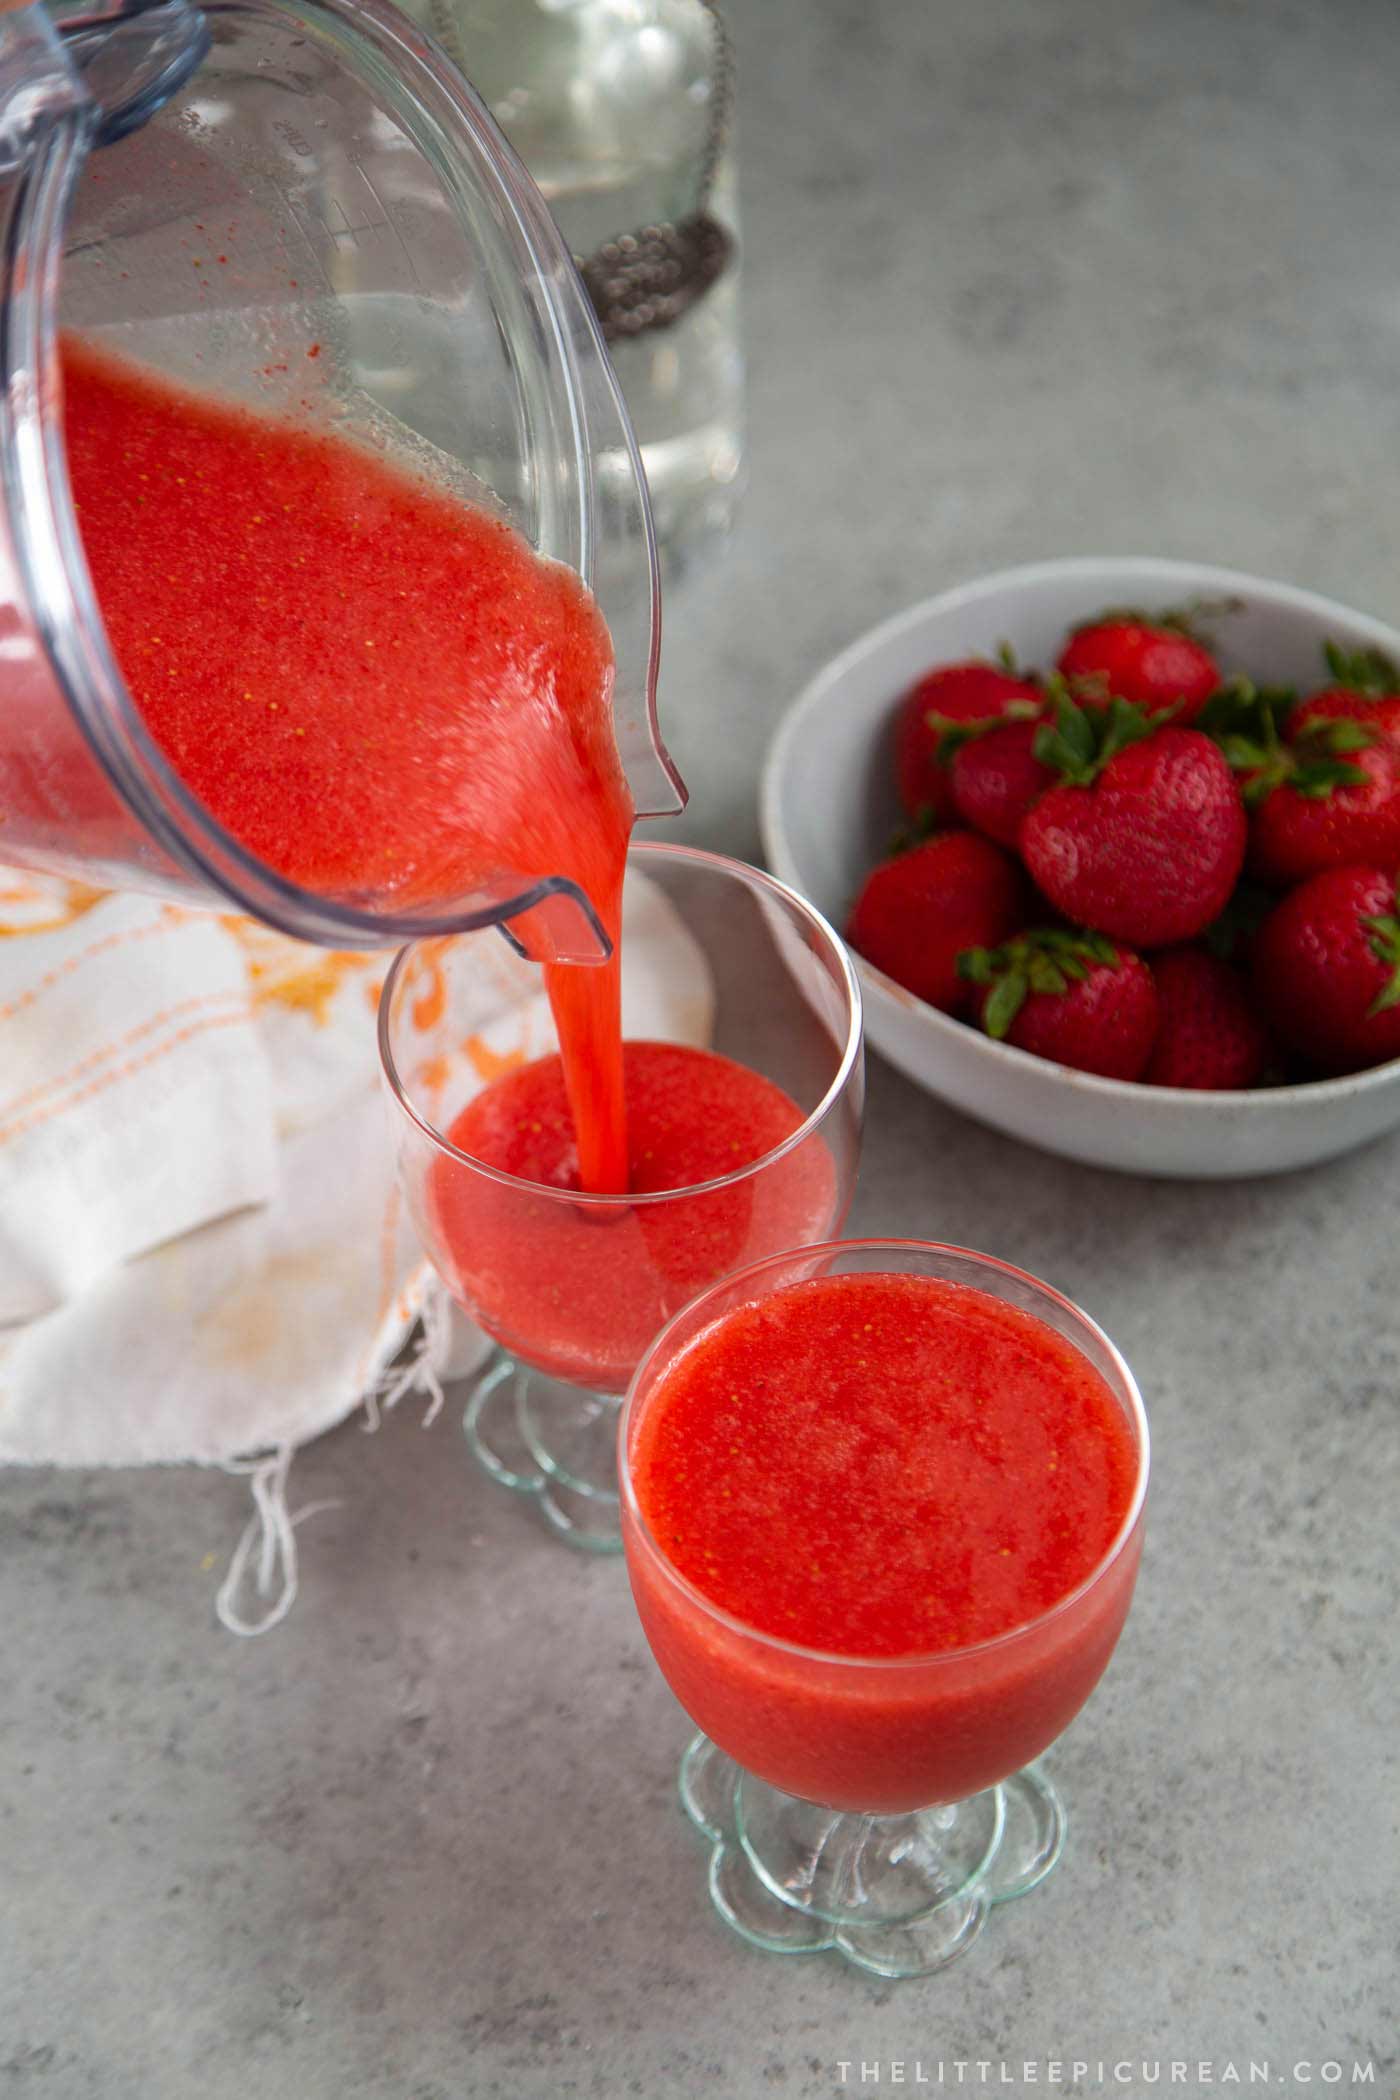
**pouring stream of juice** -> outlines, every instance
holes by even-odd
[[[184,390],[70,336],[63,344],[66,446],[77,515],[98,601],[121,673],[151,735],[185,784],[227,830],[278,874],[323,896],[446,902],[502,870],[531,879],[563,874],[586,891],[615,945],[608,964],[546,966],[586,1189],[626,1189],[618,942],[622,878],[633,810],[612,734],[612,647],[600,612],[574,572],[538,557],[507,524],[354,444]]]

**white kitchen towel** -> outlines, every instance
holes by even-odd
[[[252,1012],[244,958],[235,939],[217,925],[147,900],[110,897],[71,885],[35,884],[0,873],[0,1156],[0,1323],[31,1319],[84,1292],[115,1264],[211,1218],[271,1199],[277,1179],[269,1067]],[[181,1172],[170,1172],[169,1154],[182,1153]]]
[[[391,1400],[415,1385],[430,1396],[486,1352],[485,1338],[448,1309],[416,1246],[395,1186],[392,1132],[378,1077],[374,1014],[389,956],[325,953],[239,920],[0,870],[0,1323],[0,1462],[96,1466],[192,1461],[250,1470],[255,1509],[220,1595],[220,1615],[234,1631],[260,1631],[284,1615],[296,1592],[296,1543],[284,1493],[291,1451],[366,1401]],[[627,1031],[703,1043],[709,1036],[710,1000],[705,960],[659,891],[633,877],[624,916]],[[540,972],[492,939],[477,1041],[507,1060],[545,1045]],[[394,1367],[419,1315],[425,1326],[413,1361]]]

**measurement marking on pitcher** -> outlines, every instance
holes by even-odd
[[[382,219],[376,221],[366,218],[352,219],[340,197],[332,197],[316,209],[316,215],[330,240],[339,247],[347,238],[357,250],[360,245],[360,235],[379,231],[386,221]],[[340,226],[336,227],[330,218],[333,212],[339,215]]]
[[[393,235],[401,252],[411,280],[416,286],[421,284],[411,249],[392,209],[385,203],[366,168],[356,160],[353,165],[382,216],[382,223]]]

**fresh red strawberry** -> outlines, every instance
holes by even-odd
[[[1278,903],[1256,936],[1252,968],[1259,999],[1281,1040],[1326,1071],[1345,1072],[1400,1056],[1400,888],[1394,873],[1358,866],[1327,869],[1301,884]]]
[[[1151,972],[1139,956],[1097,934],[1036,927],[997,947],[969,949],[957,959],[961,975],[977,987],[976,1014],[985,1032],[1016,1047],[1079,1070],[1130,1081],[1139,1078],[1151,1053],[1158,1020],[1158,997]]]
[[[1334,682],[1302,701],[1289,717],[1288,728],[1291,737],[1314,721],[1343,719],[1360,722],[1377,733],[1377,737],[1400,744],[1400,670],[1379,650],[1347,653],[1331,642],[1324,645],[1324,656]]]
[[[1177,726],[1190,725],[1222,680],[1215,658],[1192,633],[1186,617],[1172,613],[1156,616],[1115,610],[1077,628],[1060,655],[1057,667],[1082,705],[1097,707],[1116,695],[1155,714],[1171,708]]]
[[[957,956],[965,948],[996,945],[1022,921],[1028,893],[1019,867],[995,845],[970,831],[944,832],[876,868],[866,880],[847,923],[847,938],[863,957],[921,999],[948,1012],[965,1010],[971,998],[970,986],[957,975]]]
[[[1034,755],[1038,723],[1026,719],[995,727],[962,743],[953,756],[951,768],[952,794],[957,813],[966,823],[1013,850],[1017,847],[1021,820],[1037,799],[1059,777]]]
[[[1290,718],[1284,750],[1289,771],[1255,799],[1260,776],[1245,786],[1246,800],[1253,802],[1249,851],[1250,870],[1262,881],[1285,888],[1329,867],[1360,864],[1385,866],[1400,863],[1400,745],[1374,737],[1376,732],[1352,719],[1314,716],[1296,728]]]
[[[953,820],[955,811],[947,763],[952,751],[940,749],[950,727],[1008,715],[1037,716],[1044,710],[1043,696],[1033,684],[1016,676],[1013,671],[981,660],[935,668],[907,693],[896,720],[895,745],[896,784],[903,808],[912,819],[925,825]]]
[[[1249,866],[1257,880],[1283,888],[1327,867],[1350,864],[1389,865],[1400,859],[1400,740],[1387,736],[1382,713],[1373,715],[1364,697],[1335,687],[1298,705],[1289,691],[1261,689],[1244,677],[1233,679],[1213,697],[1199,724],[1216,742],[1240,780],[1244,801],[1251,812]]]
[[[1147,1084],[1193,1089],[1232,1090],[1253,1086],[1264,1070],[1269,1048],[1267,1031],[1252,1006],[1244,978],[1231,965],[1200,948],[1178,947],[1154,954],[1151,965],[1160,1003],[1159,1028],[1143,1077]]]
[[[1289,735],[1294,735],[1312,722],[1338,719],[1358,722],[1376,732],[1377,737],[1400,745],[1400,693],[1368,698],[1342,686],[1323,689],[1301,701],[1289,719]]]
[[[1153,726],[1152,720],[1117,697],[1108,709],[1088,714],[1060,694],[1055,725],[1042,725],[1035,754],[1059,772],[1062,784],[1049,788],[1021,822],[1019,842],[1024,862],[1041,891],[1066,918],[1135,947],[1153,948],[1191,939],[1215,919],[1231,896],[1244,856],[1248,826],[1238,788],[1225,758],[1210,738],[1195,730]]]

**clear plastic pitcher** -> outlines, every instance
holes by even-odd
[[[0,861],[250,912],[296,936],[335,946],[367,946],[534,913],[560,954],[587,957],[605,946],[589,902],[559,877],[521,887],[505,877],[442,905],[410,912],[327,899],[296,887],[251,855],[189,794],[148,733],[117,669],[92,592],[65,470],[56,337],[68,326],[177,380],[245,400],[256,371],[259,409],[293,411],[315,345],[318,395],[342,433],[442,468],[593,589],[614,638],[616,738],[639,814],[674,812],[685,795],[657,734],[654,697],[659,625],[655,546],[638,454],[588,301],[538,192],[461,76],[405,17],[377,0],[171,0],[149,7],[96,3],[82,11],[32,5],[0,15],[0,200],[5,236],[0,355]],[[631,474],[594,472],[623,451]]]

